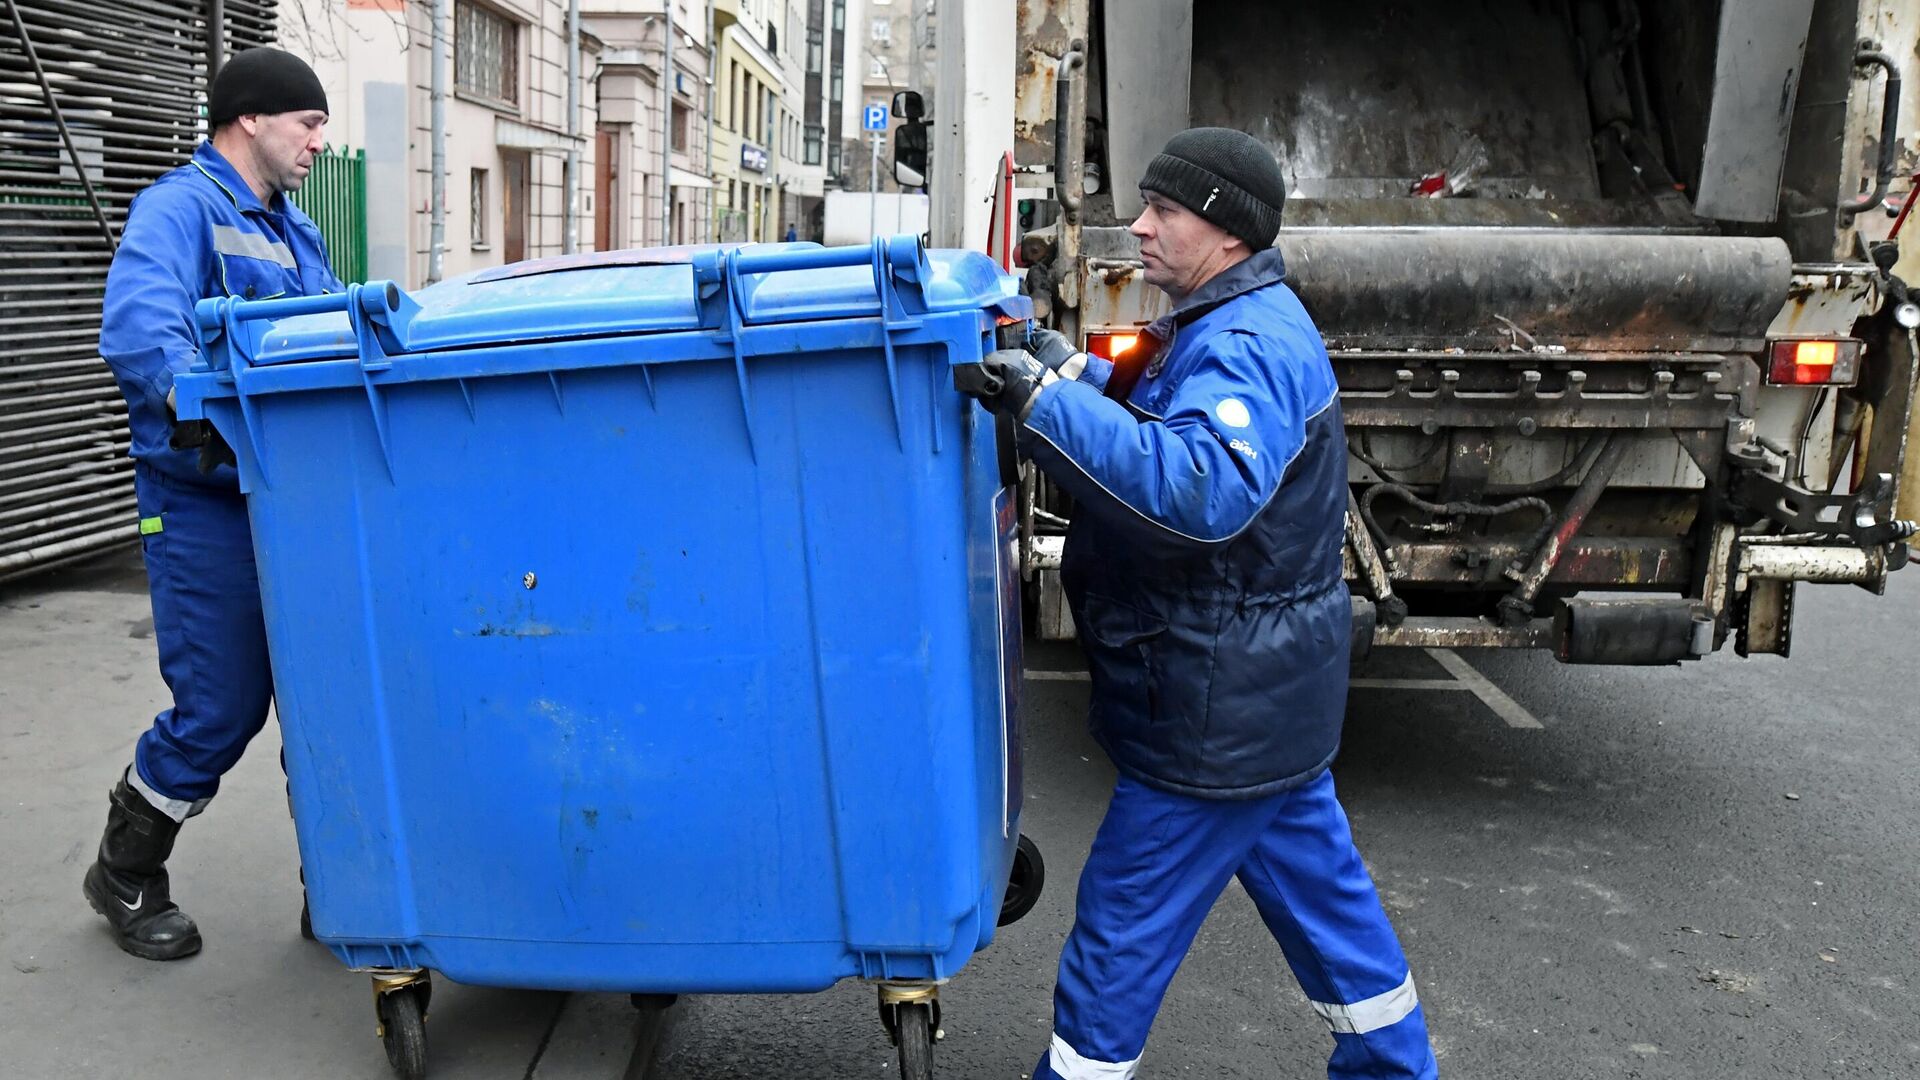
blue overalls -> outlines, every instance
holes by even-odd
[[[192,317],[195,302],[215,296],[261,299],[341,290],[317,226],[281,193],[265,208],[229,162],[205,141],[187,164],[160,177],[134,200],[108,276],[100,348],[128,403],[137,499],[161,671],[174,699],[138,742],[129,783],[177,822],[202,808],[265,721],[273,690],[248,518],[236,471],[228,464],[202,475],[196,453],[169,449],[173,417],[166,401],[176,374],[194,366],[200,351]]]
[[[1347,453],[1334,374],[1318,332],[1287,285],[1280,253],[1268,249],[1215,277],[1145,335],[1156,355],[1137,385],[1122,387],[1110,362],[1092,358],[1076,380],[1053,380],[1041,389],[1021,431],[1022,444],[1038,466],[1073,497],[1077,510],[1063,556],[1063,581],[1091,674],[1090,728],[1121,773],[1079,883],[1075,925],[1060,957],[1053,1042],[1035,1070],[1035,1080],[1126,1080],[1134,1076],[1165,990],[1228,879],[1241,880],[1334,1041],[1327,1074],[1335,1080],[1436,1077],[1437,1069],[1408,965],[1353,841],[1329,771],[1344,718],[1352,612],[1342,573]]]

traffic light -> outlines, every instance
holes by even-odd
[[[929,141],[927,127],[922,118],[925,113],[923,97],[918,93],[913,91],[900,91],[893,96],[891,112],[903,122],[895,130],[894,171],[896,181],[904,187],[927,187],[929,153]]]

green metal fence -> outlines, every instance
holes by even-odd
[[[314,158],[313,168],[303,185],[293,196],[293,201],[315,221],[325,239],[334,271],[344,283],[365,282],[367,271],[367,185],[365,151],[328,148]]]

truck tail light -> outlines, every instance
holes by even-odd
[[[1790,386],[1849,386],[1856,383],[1863,343],[1856,339],[1788,339],[1771,341],[1766,382],[1773,385]]]
[[[1084,349],[1105,359],[1112,360],[1132,349],[1138,341],[1138,334],[1101,331],[1087,333]]]

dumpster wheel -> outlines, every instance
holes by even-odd
[[[898,1052],[902,1080],[931,1080],[933,1074],[932,1055],[933,1043],[943,1036],[939,1030],[939,1003],[937,985],[921,983],[883,983],[879,986],[881,1019]]]
[[[394,1073],[405,1080],[423,1080],[427,1072],[427,1039],[424,1025],[431,986],[427,972],[415,972],[374,976],[376,1011],[379,1022],[378,1032]]]
[[[898,1053],[902,1080],[931,1080],[933,1073],[932,1057],[933,1037],[932,1010],[926,1003],[898,1006],[896,1013]]]
[[[1022,833],[1018,838],[1015,855],[1010,870],[1008,886],[1004,895],[1002,908],[997,921],[999,926],[1006,926],[1025,916],[1037,902],[1044,886],[1045,872],[1044,862],[1037,846]]]

